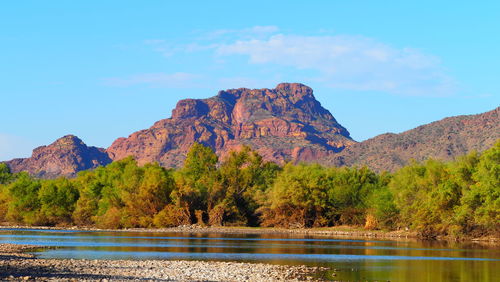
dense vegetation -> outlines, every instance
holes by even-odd
[[[139,167],[133,158],[127,158],[93,170],[81,172],[75,179],[38,180],[25,173],[11,174],[6,164],[0,164],[0,221],[32,225],[81,225],[108,228],[147,227],[165,227],[196,223],[201,225],[228,226],[322,227],[340,225],[363,226],[368,229],[394,229],[409,228],[424,236],[450,235],[455,237],[497,234],[500,230],[500,141],[495,146],[481,154],[472,153],[449,163],[432,160],[421,163],[414,162],[391,174],[377,174],[367,168],[327,168],[312,164],[287,164],[282,167],[265,161],[258,154],[247,147],[231,153],[221,163],[211,149],[198,144],[193,145],[182,168],[177,170],[166,169],[155,163]]]

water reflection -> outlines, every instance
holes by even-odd
[[[355,240],[281,234],[267,234],[167,233],[143,232],[107,232],[44,230],[22,230],[2,229],[0,233],[0,243],[34,244],[55,247],[38,252],[40,257],[51,258],[125,259],[186,259],[254,261],[281,264],[304,264],[331,267],[336,279],[355,280],[428,281],[491,281],[500,276],[500,248],[469,244],[421,241]]]

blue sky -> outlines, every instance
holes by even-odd
[[[350,1],[232,1],[124,1],[5,1],[0,9],[0,160],[29,156],[34,147],[50,143],[66,134],[76,134],[89,145],[107,147],[117,138],[151,126],[157,120],[169,117],[177,101],[184,98],[205,98],[215,95],[218,90],[238,87],[269,88],[280,82],[301,82],[312,87],[318,100],[348,129],[355,140],[361,141],[386,132],[401,132],[447,116],[478,113],[490,110],[500,105],[500,29],[499,4],[494,1],[473,2],[469,1]]]

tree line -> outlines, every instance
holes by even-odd
[[[0,164],[0,221],[28,225],[67,226],[93,226],[101,228],[168,227],[191,224],[214,226],[251,226],[301,228],[345,225],[387,230],[410,229],[425,237],[447,235],[456,237],[498,234],[500,228],[500,141],[483,153],[474,152],[448,163],[430,159],[422,163],[412,162],[394,173],[376,173],[365,167],[325,167],[315,164],[296,164],[288,163],[283,166],[264,161],[260,155],[248,147],[232,152],[220,163],[216,154],[208,147],[195,143],[188,153],[183,167],[176,169],[166,169],[155,163],[140,166],[130,157],[93,170],[80,172],[77,177],[48,180],[36,179],[24,172],[12,174],[6,164]]]

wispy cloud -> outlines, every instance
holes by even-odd
[[[104,79],[104,83],[109,86],[125,87],[129,86],[140,85],[146,85],[152,87],[186,88],[192,88],[196,86],[198,81],[202,76],[194,74],[181,72],[180,72],[170,74],[166,73],[153,73],[139,74],[126,77],[116,77],[108,78]]]
[[[230,69],[234,78],[211,77],[212,73],[206,74],[208,81],[224,81],[232,85],[243,76],[248,83],[269,79],[261,75],[270,69],[275,70],[275,75],[293,80],[315,82],[330,88],[371,92],[388,92],[396,95],[417,96],[447,96],[455,93],[457,88],[456,81],[448,74],[439,57],[424,52],[416,48],[408,47],[396,47],[369,37],[346,35],[329,35],[326,31],[317,35],[298,35],[281,33],[277,26],[255,26],[243,29],[222,29],[206,33],[202,36],[183,44],[161,40],[150,40],[146,42],[156,51],[168,57],[180,54],[203,55],[209,65]],[[164,80],[167,84],[174,80],[170,75],[155,75],[151,78],[145,77],[132,77],[124,81],[118,80],[113,82],[124,85],[142,83],[155,84]],[[254,77],[248,70],[251,65]]]
[[[144,40],[144,44],[151,46],[153,50],[160,53],[166,57],[172,56],[178,53],[188,53],[213,50],[225,42],[231,42],[234,38],[243,39],[256,39],[265,38],[279,31],[279,28],[275,26],[252,26],[254,27],[239,29],[221,29],[203,33],[202,35],[197,37],[194,41],[186,44],[180,44],[168,40],[160,39],[152,39]]]
[[[238,40],[229,44],[221,44],[215,48],[216,55],[221,56],[242,55],[247,57],[250,64],[266,65],[271,64],[295,68],[301,70],[311,70],[319,73],[313,79],[334,88],[369,91],[383,91],[405,95],[449,95],[454,89],[454,80],[446,74],[439,59],[413,48],[396,48],[369,38],[357,36],[304,36],[277,34],[265,39]]]
[[[272,26],[255,26],[247,28],[241,29],[221,29],[209,32],[203,35],[200,39],[219,39],[222,37],[230,35],[231,36],[236,36],[239,38],[253,38],[257,37],[266,36],[270,34],[273,34],[279,31],[279,27],[270,25]]]

